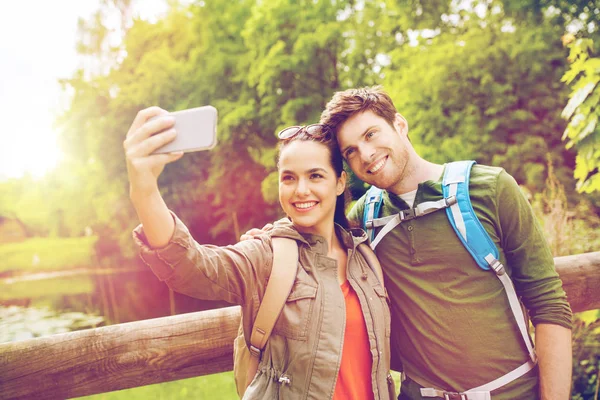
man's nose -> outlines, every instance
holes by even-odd
[[[375,152],[375,147],[368,143],[361,143],[358,147],[359,154],[361,158],[361,160],[365,163],[369,163],[373,161],[376,151]]]

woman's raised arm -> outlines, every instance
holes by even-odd
[[[126,158],[128,175],[130,186],[130,197],[142,225],[149,245],[154,248],[160,248],[167,245],[174,232],[175,223],[159,191],[157,180],[165,165],[182,158],[183,152],[164,154],[151,154],[157,149],[175,138],[174,118],[167,116],[150,120],[154,117],[168,114],[168,112],[158,107],[151,107],[138,112],[128,132],[123,144]]]

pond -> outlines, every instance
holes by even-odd
[[[33,273],[0,278],[0,342],[21,340],[75,330],[146,319],[227,306],[226,302],[204,301],[170,292],[167,286],[156,278],[153,273],[143,266],[134,265],[130,267],[110,268],[81,268],[55,272]]]

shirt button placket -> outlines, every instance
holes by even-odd
[[[412,222],[412,221],[408,224],[407,228],[411,250],[410,249],[411,255],[411,263],[415,263],[419,261],[417,255],[416,247],[415,247],[414,226]]]

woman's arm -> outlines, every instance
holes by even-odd
[[[126,157],[131,199],[141,224],[134,232],[134,238],[140,249],[140,254],[145,263],[150,267],[158,278],[165,281],[172,289],[194,297],[206,299],[221,299],[238,304],[245,304],[255,295],[268,275],[272,261],[271,239],[264,238],[235,246],[220,247],[199,245],[192,237],[184,224],[170,212],[160,193],[157,181],[166,164],[178,160],[184,153],[152,154],[156,149],[173,140],[177,133],[173,130],[174,120],[166,111],[157,107],[150,107],[139,112],[133,121],[123,145]],[[151,120],[155,116],[163,117]]]
[[[150,107],[139,112],[135,118],[128,132],[123,144],[126,156],[128,176],[130,184],[130,197],[142,225],[149,246],[153,248],[160,248],[166,246],[173,234],[175,227],[174,221],[159,191],[157,179],[166,164],[180,159],[183,153],[179,152],[167,154],[151,154],[158,148],[171,141],[177,136],[173,128],[174,118],[167,116],[150,121],[153,117],[169,114],[164,110],[158,107]]]
[[[134,240],[140,250],[140,257],[152,270],[156,276],[175,291],[197,298],[211,300],[224,300],[233,304],[252,305],[252,298],[262,293],[271,269],[273,257],[271,239],[266,236],[225,247],[198,244],[193,238],[186,227],[173,213],[168,216],[175,221],[175,229],[166,246],[157,249],[150,247],[145,232],[145,228],[141,225],[134,230]]]

